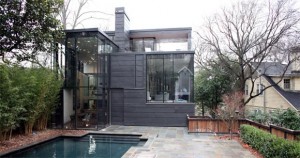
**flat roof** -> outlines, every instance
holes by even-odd
[[[129,30],[130,34],[130,38],[142,38],[153,37],[159,39],[166,39],[183,38],[187,39],[190,37],[188,37],[192,30],[192,28],[190,27],[183,27],[179,28],[167,28],[149,29],[145,29]],[[115,31],[105,31],[105,33],[110,34],[108,35],[113,35]]]
[[[100,28],[87,28],[85,29],[77,29],[67,30],[63,30],[67,33],[73,33],[88,32],[97,32],[101,34],[111,42],[118,47],[120,47],[112,40],[111,40],[107,34],[99,29]]]

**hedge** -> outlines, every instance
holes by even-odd
[[[243,142],[248,144],[253,148],[259,151],[264,157],[269,158],[300,158],[300,142],[294,141],[289,141],[271,134],[259,129],[249,125],[241,125],[240,129],[241,137],[243,141]]]

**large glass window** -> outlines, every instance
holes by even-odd
[[[153,55],[147,55],[147,102],[162,102],[166,103],[181,102],[185,103],[186,102],[193,102],[193,54],[172,54],[162,55],[157,54]]]
[[[154,45],[155,43],[155,39],[153,38],[134,38],[136,39],[131,39],[131,50],[135,52],[148,52],[155,51]]]
[[[109,123],[108,106],[108,96],[109,92],[108,71],[109,53],[114,53],[117,49],[116,45],[115,45],[98,32],[73,32],[67,33],[66,46],[66,79],[65,90],[71,93],[64,95],[65,99],[64,116],[65,114],[64,122],[66,127],[70,125],[76,128],[100,128],[104,127]]]

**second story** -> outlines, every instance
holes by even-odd
[[[291,91],[300,92],[300,73],[297,73],[294,68],[294,63],[291,65],[287,67],[287,65],[281,63],[275,62],[264,62],[266,63],[261,63],[261,65],[258,70],[261,73],[265,76],[271,79],[274,83],[278,83],[277,85],[283,90],[287,91]]]
[[[256,70],[252,77],[246,81],[245,86],[245,99],[251,96],[258,95],[256,98],[252,99],[252,101],[248,103],[248,105],[265,107],[274,108],[284,109],[292,107],[297,110],[300,110],[300,74],[299,53],[299,49],[297,48],[291,54],[294,61],[289,65],[278,62],[270,62],[252,63],[252,68]],[[264,89],[269,86],[271,88]]]
[[[191,27],[177,28],[150,29],[134,30],[130,30],[130,20],[128,16],[125,11],[124,7],[119,7],[121,8],[116,8],[115,13],[115,31],[104,31],[119,47],[121,52],[152,52],[175,51],[191,51],[191,35],[192,29]]]

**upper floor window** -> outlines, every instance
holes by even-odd
[[[284,89],[290,89],[290,79],[284,79]]]
[[[245,93],[244,91],[245,95],[248,95],[248,85],[245,85]]]
[[[257,84],[256,93],[262,95],[265,93],[263,92],[264,88],[265,88],[263,84]]]
[[[148,52],[155,51],[155,39],[153,38],[135,38],[131,39],[131,50],[135,52]]]

